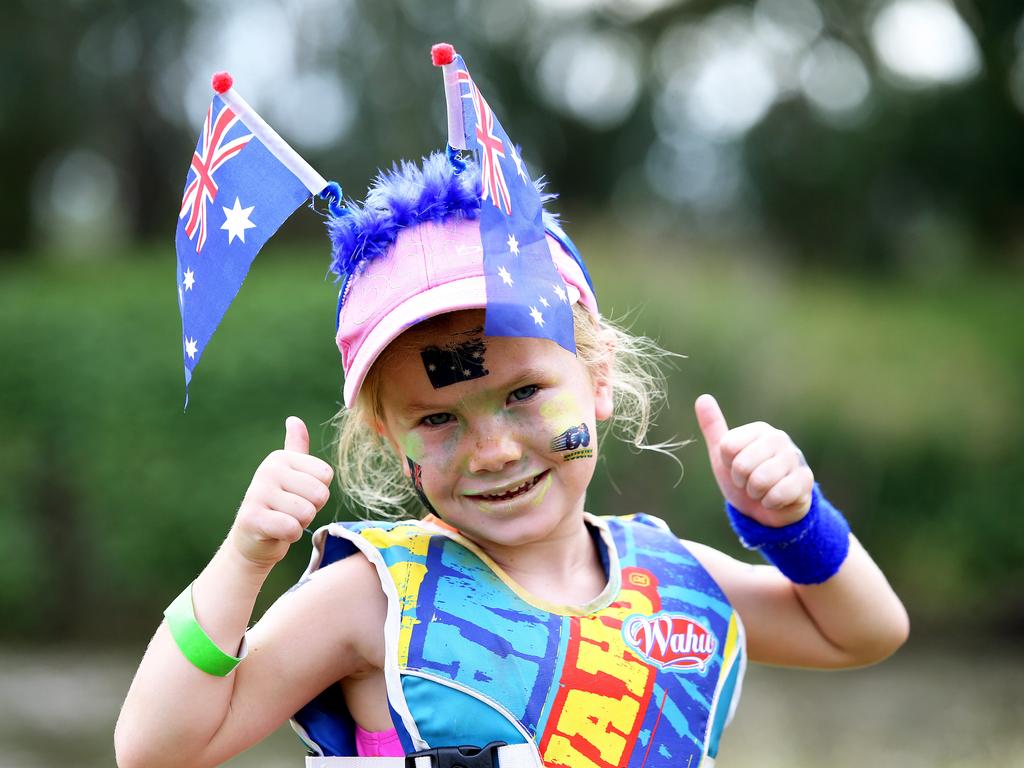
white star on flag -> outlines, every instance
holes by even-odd
[[[567,303],[567,295],[564,289],[559,285],[553,285],[554,292],[563,303]]]
[[[513,281],[511,276],[504,266],[500,266],[498,270],[498,274],[504,283],[509,286],[513,285]]]
[[[519,247],[518,242],[514,235],[515,234],[510,233],[508,237],[507,244],[510,251],[514,255],[519,255]]]
[[[234,208],[230,209],[222,206],[226,218],[224,223],[220,228],[228,231],[229,244],[232,243],[236,235],[244,244],[245,240],[245,230],[257,226],[248,219],[255,207],[242,208],[238,197],[236,197]]]
[[[190,268],[187,268],[184,274],[184,284],[185,290],[191,290],[195,282],[194,273]]]
[[[544,326],[544,321],[542,313],[535,308],[531,306],[530,309],[530,314],[535,323],[540,326]]]
[[[197,352],[197,340],[190,337],[186,339],[185,347],[185,351],[188,355],[190,359],[194,359]]]
[[[548,300],[542,296],[541,297],[537,297],[539,298],[539,302],[546,308],[550,306]]]
[[[510,149],[511,158],[516,166],[517,174],[526,181],[529,181],[523,165],[523,163],[516,147],[513,144]]]

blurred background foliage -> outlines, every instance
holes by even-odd
[[[657,434],[699,439],[680,453],[686,472],[659,456],[636,456],[609,441],[588,505],[598,513],[644,510],[667,517],[681,534],[741,554],[723,518],[690,404],[701,391],[716,392],[732,422],[766,419],[788,430],[910,605],[917,626],[962,632],[966,615],[990,634],[1024,635],[1024,537],[1019,524],[1024,346],[1019,328],[1024,242],[1024,24],[1020,2],[773,0],[734,3],[705,0],[544,0],[357,3],[343,0],[35,3],[13,0],[0,30],[0,392],[0,640],[140,638],[152,630],[164,605],[203,565],[226,532],[253,469],[281,440],[285,415],[302,415],[326,458],[342,380],[331,320],[337,288],[323,278],[328,258],[319,215],[300,211],[266,247],[197,374],[185,415],[171,242],[185,172],[208,101],[210,73],[228,68],[245,98],[319,170],[358,199],[376,168],[444,145],[442,81],[426,55],[436,40],[455,43],[535,173],[544,172],[562,197],[557,205],[590,265],[604,310],[681,354]],[[298,575],[309,553],[297,545],[264,594],[270,599]],[[336,499],[321,517],[351,515]]]

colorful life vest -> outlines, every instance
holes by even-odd
[[[310,571],[360,550],[377,568],[389,605],[385,628],[385,677],[392,717],[406,752],[467,744],[481,746],[492,741],[536,745],[536,765],[576,768],[694,768],[713,765],[721,734],[737,703],[745,664],[745,643],[739,618],[714,580],[660,520],[644,515],[602,518],[586,515],[609,577],[605,590],[587,606],[572,608],[550,604],[520,588],[477,546],[443,524],[428,521],[334,523],[317,531]],[[355,755],[351,722],[336,684],[296,714],[292,725],[316,755]]]

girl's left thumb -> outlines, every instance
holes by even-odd
[[[715,398],[709,394],[703,394],[695,401],[695,411],[699,425],[704,436],[709,455],[714,463],[718,456],[718,446],[722,439],[728,431],[728,426],[724,416]]]

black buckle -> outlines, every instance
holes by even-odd
[[[416,768],[415,760],[419,757],[431,757],[431,768],[499,768],[497,753],[499,747],[508,746],[505,742],[493,741],[481,748],[475,746],[443,747],[427,749],[405,755],[405,768]]]

